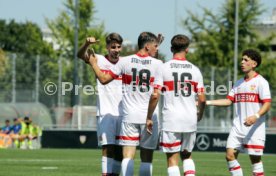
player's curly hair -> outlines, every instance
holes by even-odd
[[[261,56],[259,52],[253,49],[246,49],[248,50],[244,50],[242,54],[242,56],[246,56],[245,55],[253,60],[257,62],[257,66],[255,67],[257,67],[261,64],[262,60]]]

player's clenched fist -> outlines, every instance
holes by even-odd
[[[87,38],[86,39],[86,44],[90,45],[91,44],[97,43],[99,40],[97,40],[93,37],[89,37]]]

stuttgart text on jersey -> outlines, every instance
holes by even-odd
[[[172,68],[187,68],[192,69],[192,65],[190,64],[185,64],[175,63],[171,63],[170,66]]]
[[[135,63],[145,65],[150,65],[152,60],[149,60],[145,59],[141,60],[137,58],[132,58],[131,61],[131,63]]]

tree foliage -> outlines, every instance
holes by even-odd
[[[64,4],[65,9],[61,11],[57,18],[53,20],[47,19],[46,18],[46,22],[52,33],[55,40],[60,47],[60,48],[57,52],[58,55],[67,59],[64,62],[63,69],[64,71],[63,80],[69,81],[73,81],[74,53],[74,46],[75,24],[75,18],[76,8],[73,0],[66,0]],[[104,30],[104,26],[102,23],[98,24],[95,18],[95,6],[93,0],[79,0],[78,11],[79,12],[78,19],[78,46],[80,47],[84,42],[87,37],[92,36],[96,38],[101,41],[97,45],[93,45],[93,49],[94,49],[96,53],[104,54],[106,53],[105,38],[107,34]],[[96,80],[94,74],[91,69],[88,65],[79,60],[78,62],[79,74],[81,81],[83,85],[88,84],[96,84]],[[91,97],[86,98],[91,100]]]
[[[1,67],[1,74],[0,79],[2,84],[1,89],[2,90],[9,92],[11,91],[12,67],[12,58],[15,57],[16,59],[16,69],[15,67],[16,75],[16,89],[25,89],[34,90],[35,84],[36,61],[37,55],[45,55],[49,57],[48,61],[55,56],[51,45],[43,40],[42,32],[38,25],[34,23],[27,21],[22,23],[12,20],[10,21],[0,20],[0,33]],[[6,96],[4,101],[9,101],[10,97]],[[52,74],[50,74],[48,69],[47,71],[47,76],[51,77]]]
[[[216,14],[210,10],[204,7],[200,7],[203,11],[203,15],[199,16],[188,10],[189,17],[183,20],[183,25],[191,34],[193,43],[191,46],[195,49],[193,53],[190,54],[190,59],[195,63],[201,67],[211,66],[220,67],[225,67],[231,69],[233,68],[235,25],[235,0],[228,0],[221,8],[218,14]],[[239,0],[239,28],[238,32],[239,36],[238,41],[238,48],[240,58],[241,56],[241,52],[246,49],[251,48],[259,49],[260,47],[268,49],[274,35],[272,35],[267,38],[263,38],[263,36],[259,36],[256,31],[256,25],[258,22],[258,18],[264,11],[259,1],[260,0]],[[267,54],[263,53],[262,54],[266,64],[262,65],[260,70],[266,66],[272,64],[274,68],[270,68],[272,74],[275,67],[275,62],[271,59],[269,59]],[[265,72],[261,73],[266,77],[271,77]]]
[[[51,47],[49,44],[44,41],[43,42],[43,37],[42,33],[40,29],[35,23],[29,22],[28,21],[24,23],[18,23],[13,20],[9,21],[11,22],[7,22],[4,20],[0,20],[0,46],[4,51],[21,53],[26,55],[47,54],[47,55],[51,53],[52,52]]]

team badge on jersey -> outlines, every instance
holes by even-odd
[[[251,85],[250,88],[251,91],[254,91],[256,89],[256,85]]]

